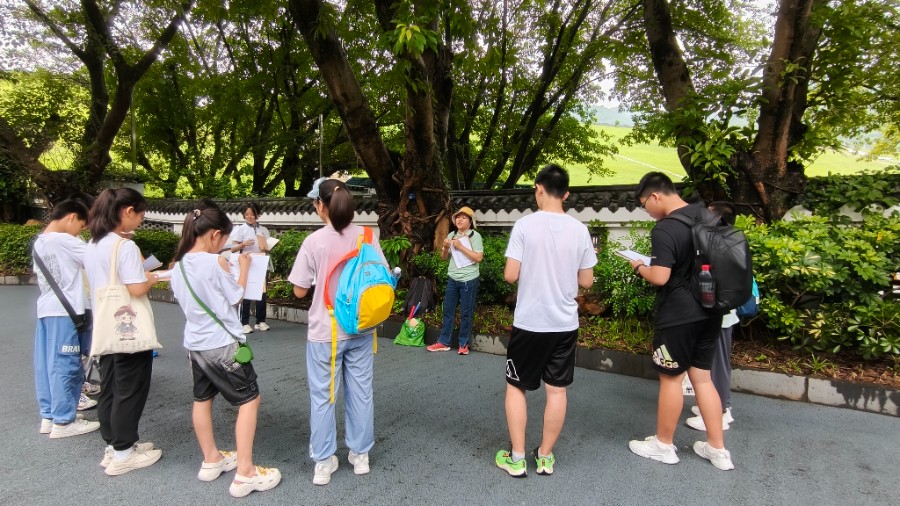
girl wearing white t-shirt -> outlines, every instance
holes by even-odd
[[[82,264],[86,245],[78,236],[84,228],[87,220],[88,210],[84,203],[76,200],[66,200],[55,205],[52,210],[50,223],[36,239],[33,248],[35,258],[40,258],[47,272],[35,262],[34,268],[41,293],[37,301],[37,320],[34,352],[35,385],[41,420],[40,433],[49,434],[49,438],[59,438],[84,434],[99,429],[100,423],[76,418],[76,409],[80,398],[83,376],[80,355],[89,344],[89,330],[79,332],[70,314],[48,282],[47,274],[53,279],[76,316],[85,314],[85,294],[83,285]]]
[[[185,315],[184,347],[188,350],[193,376],[193,425],[204,459],[197,477],[202,481],[212,481],[222,473],[238,469],[228,491],[235,497],[244,497],[252,492],[272,489],[280,483],[281,475],[278,469],[253,466],[252,455],[260,399],[256,373],[251,363],[242,364],[233,359],[239,342],[245,342],[236,307],[242,300],[251,261],[249,253],[240,253],[238,279],[232,275],[228,261],[218,254],[225,244],[232,229],[232,223],[224,212],[216,206],[210,205],[203,209],[196,209],[185,218],[181,239],[173,259],[177,262],[172,272],[171,287]],[[212,415],[213,399],[219,393],[234,406],[239,406],[235,428],[237,452],[219,451],[214,440]]]
[[[148,442],[139,444],[138,426],[148,396],[151,380],[153,359],[151,350],[132,353],[119,353],[100,356],[101,389],[98,408],[101,434],[107,445],[102,464],[107,475],[119,475],[154,464],[161,456],[161,451]],[[107,189],[96,198],[88,216],[88,226],[92,237],[86,248],[84,263],[92,293],[92,307],[96,307],[96,289],[109,285],[110,277],[109,267],[114,247],[121,238],[129,239],[142,222],[148,204],[141,194],[131,188]],[[137,244],[130,240],[126,240],[120,245],[117,262],[118,282],[125,285],[132,296],[145,296],[158,280],[158,275],[143,271],[143,260]]]
[[[234,228],[230,238],[232,252],[252,253],[262,253],[267,254],[269,250],[266,240],[270,237],[269,231],[263,226],[259,224],[258,219],[260,213],[259,209],[255,203],[250,202],[242,205],[242,214],[246,222]],[[241,304],[240,314],[242,326],[242,333],[247,334],[254,330],[265,331],[270,328],[266,322],[266,294],[264,289],[261,299],[256,302],[256,323],[252,328],[249,324],[251,300],[244,300]]]

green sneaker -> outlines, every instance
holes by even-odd
[[[525,459],[513,462],[511,451],[501,450],[497,452],[495,460],[497,466],[505,471],[510,475],[514,477],[527,477],[527,465]]]
[[[555,463],[555,456],[551,453],[547,456],[539,456],[539,447],[532,450],[532,455],[535,461],[536,469],[536,473],[543,475],[549,475],[553,474],[553,467]]]

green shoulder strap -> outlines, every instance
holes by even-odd
[[[183,261],[179,261],[178,263],[186,285],[194,299],[209,316],[219,325],[233,338],[239,343],[241,343],[240,339],[229,331],[225,325],[197,295],[192,288],[185,270],[183,266]]]

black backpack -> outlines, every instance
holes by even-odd
[[[408,315],[418,305],[419,307],[415,314],[421,314],[434,308],[434,298],[432,281],[424,276],[418,276],[412,280],[409,287],[404,305],[404,315]]]
[[[743,232],[731,225],[721,223],[719,216],[709,210],[703,209],[700,220],[694,220],[677,212],[669,216],[691,228],[695,253],[690,272],[690,288],[696,299],[700,301],[699,275],[702,265],[710,265],[710,271],[716,283],[715,306],[706,310],[718,314],[724,314],[746,303],[752,294],[753,272],[749,244]]]

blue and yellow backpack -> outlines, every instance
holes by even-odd
[[[334,403],[334,379],[337,348],[337,324],[349,335],[364,333],[386,320],[391,313],[395,297],[394,292],[397,280],[392,274],[382,257],[373,245],[373,230],[368,227],[363,227],[364,231],[357,240],[357,248],[347,253],[330,268],[326,276],[325,291],[325,304],[332,321],[331,391],[330,398]],[[335,270],[342,267],[333,302],[329,285]],[[377,335],[374,344],[377,352]]]

